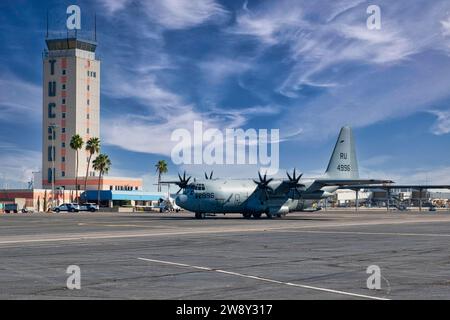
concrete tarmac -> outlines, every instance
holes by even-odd
[[[202,220],[193,219],[193,214],[184,212],[176,214],[156,213],[96,213],[0,214],[0,299],[274,299],[450,299],[450,213],[384,212],[323,211],[314,213],[291,213],[283,219],[244,219],[238,215],[219,215]],[[69,290],[66,286],[69,265],[78,265],[81,271],[81,290]],[[373,290],[367,289],[367,267],[377,265],[381,272],[381,289]]]

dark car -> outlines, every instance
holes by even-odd
[[[15,204],[5,204],[4,209],[6,214],[7,213],[11,213],[9,212],[18,213],[18,205],[14,203]]]

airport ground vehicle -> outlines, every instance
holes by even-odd
[[[11,213],[9,212],[17,213],[18,211],[18,204],[14,203],[12,204],[6,204],[4,205],[4,209],[5,213]]]
[[[52,209],[52,211],[57,212],[65,211],[70,212],[76,212],[80,211],[80,207],[78,204],[70,203],[66,203]]]
[[[85,211],[94,212],[99,210],[99,206],[95,204],[91,203],[84,203],[79,206],[79,211]]]

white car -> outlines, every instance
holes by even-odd
[[[79,205],[74,203],[66,203],[52,209],[52,211],[57,212],[65,211],[70,212],[78,212],[80,209]]]
[[[99,210],[99,206],[97,204],[89,203],[83,203],[85,204],[80,204],[79,209],[79,211],[87,211],[94,212]]]

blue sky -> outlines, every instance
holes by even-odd
[[[0,5],[0,185],[23,187],[33,171],[39,170],[41,161],[42,69],[41,55],[44,48],[46,10],[50,11],[52,19],[51,29],[64,29],[66,6],[77,3],[82,9],[82,31],[92,29],[93,13],[97,14],[98,56],[102,61],[101,116],[102,151],[111,155],[113,166],[110,175],[144,177],[146,189],[154,189],[154,163],[161,158],[169,161],[170,176],[186,168],[173,165],[170,159],[170,133],[177,128],[191,128],[193,120],[202,120],[208,127],[279,128],[283,141],[280,145],[280,174],[294,166],[311,176],[323,173],[340,127],[347,124],[354,127],[361,175],[414,183],[450,183],[450,1],[363,1],[353,0],[331,1],[216,1],[210,0],[188,1],[177,0],[153,1],[125,0],[69,1],[5,0]],[[257,166],[226,166],[213,168],[218,176],[256,176]],[[381,6],[382,30],[367,30],[367,8],[371,3]],[[186,167],[190,172],[199,175],[205,167]]]

